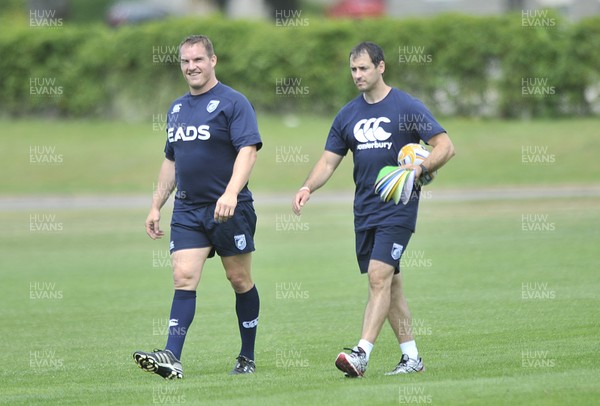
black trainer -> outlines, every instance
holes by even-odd
[[[140,368],[146,371],[155,373],[166,379],[179,379],[183,378],[183,370],[181,362],[178,360],[170,350],[159,350],[157,349],[150,353],[139,351],[133,352],[133,359]]]
[[[255,361],[251,360],[244,356],[238,356],[236,364],[234,368],[230,373],[230,375],[245,374],[250,374],[254,373],[256,368],[255,365]]]

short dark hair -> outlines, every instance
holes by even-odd
[[[385,61],[384,56],[384,52],[382,48],[378,45],[372,42],[365,41],[367,42],[362,42],[354,47],[351,51],[349,57],[354,58],[365,52],[368,54],[371,60],[375,66],[378,66],[380,62]]]
[[[180,52],[183,45],[192,45],[200,43],[204,46],[207,52],[208,56],[214,56],[214,50],[213,45],[211,41],[207,36],[201,35],[190,35],[183,40],[179,45]]]

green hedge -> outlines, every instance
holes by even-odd
[[[352,46],[365,39],[381,44],[386,52],[386,81],[416,95],[436,112],[466,116],[489,116],[504,117],[576,115],[592,114],[593,102],[584,95],[600,83],[600,17],[571,23],[549,13],[540,22],[552,22],[551,26],[524,26],[520,14],[494,17],[476,17],[460,15],[444,15],[430,19],[335,21],[315,19],[300,19],[285,27],[271,22],[232,21],[219,18],[202,19],[177,19],[113,29],[100,25],[79,26],[68,24],[52,28],[30,27],[8,27],[0,36],[0,104],[5,115],[43,114],[79,117],[109,117],[143,119],[162,113],[173,99],[187,91],[176,60],[176,46],[189,33],[204,33],[212,38],[218,58],[217,74],[219,79],[245,93],[258,110],[278,112],[335,112],[357,93],[348,70],[348,53]]]

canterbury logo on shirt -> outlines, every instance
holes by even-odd
[[[171,143],[175,142],[179,140],[186,141],[203,140],[208,140],[211,135],[209,131],[210,125],[201,125],[199,126],[189,126],[183,127],[181,126],[168,128],[168,141]]]
[[[357,145],[357,150],[368,149],[391,148],[393,142],[382,142],[389,138],[392,134],[384,129],[381,125],[383,123],[391,123],[390,119],[386,117],[380,117],[378,118],[362,119],[357,122],[354,127],[353,132],[355,139],[362,144]]]

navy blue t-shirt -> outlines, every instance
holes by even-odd
[[[353,152],[355,192],[354,207],[355,229],[359,231],[382,225],[401,225],[415,232],[420,189],[412,194],[407,205],[396,204],[392,201],[383,203],[373,189],[379,170],[385,166],[398,166],[397,157],[402,147],[409,143],[427,142],[431,137],[445,131],[419,99],[393,87],[386,97],[378,103],[370,104],[365,101],[362,94],[351,101],[340,110],[334,120],[327,139],[325,149],[338,155],[345,156],[349,150]]]
[[[244,95],[219,82],[215,87],[203,94],[194,96],[189,93],[173,102],[167,116],[167,142],[164,150],[166,158],[175,162],[177,188],[174,211],[184,210],[216,202],[224,192],[233,172],[233,166],[238,152],[242,147],[254,145],[260,150],[262,144],[253,107]],[[238,196],[238,201],[252,201],[252,195],[246,184]]]

